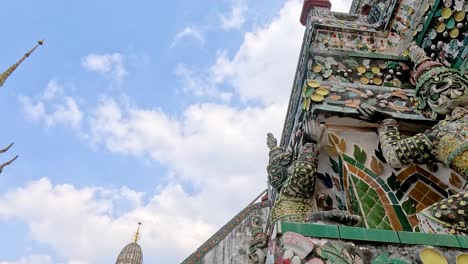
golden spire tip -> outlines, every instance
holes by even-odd
[[[140,233],[140,227],[142,223],[140,222],[138,222],[138,227],[136,232],[134,233],[133,240],[135,243],[139,240],[141,236]]]
[[[35,46],[30,50],[26,53],[25,53],[23,57],[19,59],[16,63],[11,66],[4,72],[0,74],[0,87],[3,86],[4,83],[8,78],[16,69],[21,63],[35,51],[38,46],[43,44],[44,41],[43,40],[39,40],[37,45]]]

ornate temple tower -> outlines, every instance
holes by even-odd
[[[141,221],[140,223],[139,221],[137,230],[135,233],[133,237],[133,242],[128,244],[123,248],[118,256],[116,262],[114,263],[119,264],[142,264],[143,262],[143,255],[141,246],[136,242],[140,239],[140,229]]]
[[[306,28],[279,146],[273,135],[267,134],[267,145],[270,150],[267,168],[269,182],[266,203],[268,214],[261,221],[255,221],[252,230],[247,229],[250,217],[258,215],[260,202],[254,210],[251,205],[182,263],[234,263],[232,259],[244,259],[247,255],[251,264],[293,264],[418,263],[468,263],[468,5],[468,0],[354,0],[349,14],[332,12],[329,0],[305,0],[299,21]],[[236,241],[250,251],[242,252],[233,243],[231,235],[244,229],[243,240]],[[227,260],[214,256],[214,252],[228,252],[237,257]]]
[[[23,57],[19,59],[16,63],[9,67],[7,70],[0,74],[0,87],[2,87],[5,82],[8,78],[24,60],[30,56],[38,47],[38,46],[43,45],[44,40],[39,40],[38,42],[33,48],[23,55]],[[5,167],[9,165],[18,158],[17,154],[15,157],[4,163],[0,164],[0,173],[2,172]],[[0,154],[4,153],[10,149],[13,145],[15,143],[12,143],[6,147],[2,149],[0,149]]]

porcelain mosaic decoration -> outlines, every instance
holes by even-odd
[[[467,21],[468,2],[459,0],[354,0],[349,14],[331,12],[329,0],[305,0],[300,20],[306,29],[281,137],[278,141],[271,132],[267,134],[268,160],[266,171],[268,182],[268,198],[271,208],[265,225],[252,231],[245,246],[249,253],[251,263],[281,264],[360,263],[382,264],[387,263],[463,263],[467,261],[468,239],[468,29]]]
[[[348,226],[380,230],[389,230],[411,234],[444,234],[450,236],[466,236],[468,231],[466,224],[468,206],[467,178],[468,168],[468,80],[459,62],[456,66],[455,59],[464,60],[463,52],[446,51],[455,41],[458,49],[467,47],[461,35],[439,32],[434,38],[432,26],[443,21],[449,28],[464,32],[466,18],[463,11],[467,6],[456,1],[402,1],[393,7],[390,23],[386,26],[381,23],[364,26],[362,22],[366,16],[348,17],[331,13],[325,8],[312,8],[307,19],[306,36],[282,138],[282,153],[287,161],[281,169],[281,190],[272,181],[272,222],[328,224],[344,228]],[[277,263],[412,263],[416,260],[426,263],[429,255],[447,261],[444,253],[432,248],[421,249],[421,254],[412,253],[411,258],[393,257],[383,251],[373,252],[371,260],[356,252],[356,247],[339,241],[322,241],[320,245],[315,244],[307,237],[301,237],[297,234],[283,233],[281,242],[270,240],[269,253]],[[434,48],[421,46],[417,39],[428,36],[435,41],[451,40]],[[309,244],[306,256],[290,248],[292,238],[303,241],[295,244]],[[320,122],[326,125],[326,136],[320,142],[311,139]],[[358,9],[373,4],[380,8],[380,1],[363,1]],[[439,10],[441,5],[445,6],[440,14],[430,17],[435,8]],[[371,6],[366,19],[379,13]],[[436,49],[446,50],[442,56],[432,54]],[[269,172],[274,165],[270,157]],[[455,261],[457,254],[449,256]]]

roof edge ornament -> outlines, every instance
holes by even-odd
[[[15,70],[23,61],[27,58],[41,45],[43,45],[44,41],[45,40],[39,40],[35,46],[33,48],[23,55],[23,57],[19,59],[16,63],[9,67],[7,70],[0,74],[0,87],[2,87],[4,83],[7,79]]]

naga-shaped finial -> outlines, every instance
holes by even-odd
[[[267,133],[267,145],[270,149],[269,154],[269,163],[267,167],[268,177],[270,183],[278,192],[282,185],[287,178],[287,168],[292,161],[292,154],[284,151],[282,148],[277,145],[277,141],[275,137],[274,137],[272,133]]]
[[[43,40],[39,40],[37,44],[20,59],[14,64],[11,66],[4,72],[0,74],[0,87],[2,87],[4,83],[7,79],[15,70],[20,64],[36,50],[38,46],[43,45],[44,41]]]
[[[10,149],[14,144],[14,142],[13,142],[5,148],[0,150],[0,153],[4,153]]]
[[[273,150],[278,147],[277,144],[277,140],[273,135],[272,133],[267,133],[267,145],[270,150]]]
[[[14,158],[2,164],[0,164],[0,174],[1,174],[4,168],[14,162],[18,157],[18,156],[17,154]],[[0,153],[4,153],[9,150],[14,143],[11,143],[10,145],[2,149],[0,149]]]
[[[251,241],[249,245],[249,259],[251,264],[265,264],[266,252],[265,248],[267,247],[268,243],[268,235],[264,233],[262,226],[263,222],[259,216],[254,216],[252,219],[252,237]]]

